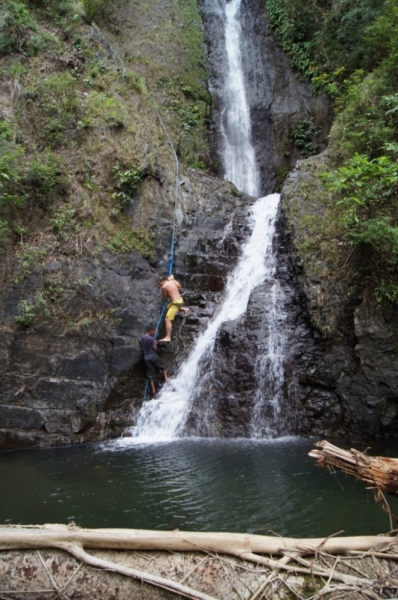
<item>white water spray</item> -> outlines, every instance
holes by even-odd
[[[191,407],[200,369],[200,364],[212,350],[218,329],[224,322],[235,319],[245,313],[251,292],[256,286],[263,282],[266,275],[266,255],[272,252],[272,240],[274,232],[274,221],[279,200],[279,194],[274,194],[257,201],[252,208],[252,234],[244,246],[240,260],[228,280],[225,298],[218,312],[198,339],[188,358],[183,365],[177,377],[162,388],[159,399],[144,403],[140,413],[137,425],[132,431],[134,438],[122,438],[121,443],[129,444],[133,441],[141,443],[166,441],[178,437],[184,426]]]
[[[153,443],[174,439],[182,434],[195,398],[195,392],[200,389],[201,369],[213,351],[215,339],[220,326],[227,321],[236,319],[246,313],[251,292],[258,286],[265,283],[268,287],[264,310],[267,317],[267,338],[260,349],[256,367],[257,386],[258,392],[253,405],[253,422],[250,433],[254,437],[272,436],[277,431],[272,424],[279,413],[283,382],[283,336],[279,331],[284,317],[280,309],[282,292],[275,278],[275,260],[272,248],[275,219],[280,195],[273,194],[258,200],[251,209],[251,221],[252,233],[242,249],[242,254],[234,271],[228,279],[224,301],[204,332],[199,337],[175,379],[163,386],[158,398],[144,403],[141,409],[136,427],[131,429],[131,437],[121,438],[118,443],[125,446],[134,443]],[[241,190],[252,195],[258,195],[260,177],[251,140],[250,113],[246,98],[241,56],[241,30],[238,19],[241,0],[207,0],[216,4],[217,11],[222,10],[225,29],[227,72],[223,97],[222,123],[221,127],[224,149],[225,178],[233,182]],[[266,416],[268,425],[263,425]],[[263,394],[265,387],[269,391]]]
[[[251,124],[249,107],[247,102],[242,62],[242,52],[241,28],[238,18],[241,0],[230,0],[227,4],[224,0],[225,20],[225,33],[227,72],[223,94],[223,105],[221,123],[221,129],[224,147],[224,163],[225,179],[231,181],[242,191],[253,196],[259,196],[259,173],[254,150],[251,139]]]

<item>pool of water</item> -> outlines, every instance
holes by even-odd
[[[48,522],[66,523],[72,521],[83,527],[120,527],[149,529],[248,532],[266,534],[271,531],[280,535],[297,536],[324,536],[343,530],[349,535],[382,533],[390,529],[388,516],[375,504],[372,493],[361,483],[339,474],[331,474],[316,466],[307,455],[312,446],[311,441],[292,438],[265,442],[187,439],[165,444],[133,446],[127,441],[47,450],[31,450],[0,453],[0,478],[3,484],[0,499],[0,523],[38,524]],[[397,447],[384,446],[371,453],[396,455]],[[398,515],[398,499],[391,499],[390,508]]]

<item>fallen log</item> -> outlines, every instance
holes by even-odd
[[[340,554],[349,551],[365,551],[391,544],[394,538],[385,535],[377,536],[336,537],[318,538],[290,538],[249,534],[231,533],[165,531],[122,529],[84,529],[74,525],[47,524],[35,526],[0,525],[0,550],[52,548],[59,548],[61,544],[74,544],[87,549],[138,550],[165,550],[173,552],[199,551],[229,554],[236,556],[251,554],[283,555],[288,552],[312,555],[321,550],[330,554]]]
[[[0,549],[6,554],[14,551],[35,550],[39,561],[36,565],[22,563],[27,574],[38,572],[37,564],[41,564],[49,581],[60,597],[67,598],[63,591],[70,583],[56,582],[60,567],[57,559],[42,556],[43,552],[60,550],[69,554],[81,564],[135,580],[160,590],[160,595],[151,595],[144,598],[164,598],[163,594],[199,600],[211,600],[236,597],[230,592],[220,595],[213,582],[220,580],[220,571],[214,576],[215,563],[219,562],[228,579],[234,578],[239,586],[239,572],[253,573],[252,588],[238,594],[236,598],[255,599],[269,593],[271,597],[279,598],[276,591],[279,586],[289,587],[297,584],[297,577],[308,576],[313,582],[315,577],[321,580],[323,588],[313,597],[319,599],[332,589],[340,594],[342,590],[361,592],[364,597],[389,597],[398,590],[398,582],[395,578],[398,558],[396,537],[392,535],[301,539],[229,533],[131,530],[127,529],[82,529],[73,524],[67,525],[47,524],[40,526],[0,526]],[[160,553],[167,553],[176,560],[182,554],[196,557],[186,571],[177,566],[168,570],[159,565],[154,571],[159,559]],[[146,565],[127,565],[120,551],[126,551],[142,557],[142,552],[151,553]],[[15,595],[22,581],[19,575],[15,580],[15,586],[2,586],[0,557],[0,593]],[[364,563],[358,570],[358,560],[365,561],[367,556],[384,560],[382,570],[375,570],[372,562]],[[81,567],[72,565],[69,572],[76,582],[84,582],[89,575],[75,576]],[[114,552],[116,560],[101,556],[101,552]],[[34,592],[30,586],[20,590],[21,594]],[[128,591],[121,598],[137,598]],[[195,580],[195,574],[203,571],[201,580]],[[43,587],[38,596],[41,600],[45,597]],[[21,574],[21,560],[15,562]],[[203,577],[211,578],[211,588]],[[336,564],[343,564],[342,570],[337,569]],[[342,555],[346,555],[348,562],[344,562]],[[338,554],[337,560],[330,555]],[[276,561],[277,554],[283,557]],[[139,598],[139,588],[135,588]],[[9,573],[8,565],[4,570]]]
[[[317,465],[326,468],[335,468],[350,476],[357,478],[373,488],[392,495],[398,495],[398,459],[386,457],[375,457],[369,456],[355,449],[345,450],[333,445],[324,440],[316,443],[316,449],[310,450],[309,457],[317,459]]]

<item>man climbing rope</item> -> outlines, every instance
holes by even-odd
[[[189,313],[189,308],[183,306],[184,301],[180,293],[181,284],[172,276],[163,275],[158,278],[158,283],[162,290],[163,299],[169,300],[165,320],[166,332],[166,336],[158,342],[171,342],[172,322],[174,321],[175,317],[181,309],[185,318]]]
[[[147,332],[141,338],[141,344],[148,378],[151,390],[151,394],[155,396],[156,390],[155,381],[157,381],[158,370],[162,370],[165,381],[169,381],[168,374],[162,361],[156,353],[156,339],[154,338],[157,328],[155,324],[150,324],[147,329]]]

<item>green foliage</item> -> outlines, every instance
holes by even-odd
[[[55,50],[60,47],[60,43],[54,35],[46,33],[39,28],[37,22],[32,16],[25,3],[13,1],[12,0],[5,3],[4,8],[0,13],[0,56],[18,52],[28,55],[36,55],[39,51],[47,49]]]
[[[345,209],[343,220],[348,227],[356,226],[362,222],[375,217],[380,209],[388,211],[390,208],[395,210],[395,201],[397,197],[398,171],[398,164],[385,155],[370,161],[367,156],[357,154],[345,165],[330,173],[326,173],[324,177],[330,190],[342,196],[338,203],[344,205]]]
[[[0,246],[1,246],[5,245],[7,241],[10,234],[10,230],[7,221],[3,219],[0,219]]]
[[[22,183],[25,195],[39,204],[44,207],[50,205],[49,198],[50,194],[54,187],[64,180],[64,176],[61,158],[57,155],[47,150],[32,157],[30,161],[26,163]]]
[[[208,92],[201,86],[197,82],[193,85],[189,85],[186,80],[179,76],[175,76],[169,79],[162,78],[158,82],[158,86],[167,92],[169,99],[167,103],[167,107],[172,114],[173,118],[173,125],[178,124],[178,129],[180,133],[180,139],[179,152],[180,158],[190,166],[195,168],[202,169],[206,168],[206,158],[208,151],[206,139],[206,130],[205,121],[209,114],[211,101]]]
[[[21,159],[24,154],[24,150],[20,145],[11,143],[3,142],[0,148],[0,213],[8,212],[14,206],[22,206],[25,199],[25,193],[21,186],[22,172],[23,168]]]
[[[152,258],[154,254],[155,240],[155,231],[149,231],[132,228],[131,223],[128,219],[122,217],[118,224],[118,230],[113,235],[109,236],[106,246],[108,250],[119,253],[131,252],[131,250],[135,250],[145,257]]]
[[[128,167],[118,162],[112,169],[116,180],[116,192],[114,193],[114,197],[121,199],[123,203],[133,202],[133,195],[135,191],[144,178],[145,176],[145,172],[134,166]]]
[[[147,91],[145,79],[133,71],[128,70],[124,72],[124,78],[127,84],[131,89],[139,94],[143,94]]]
[[[67,71],[63,71],[54,73],[36,82],[28,89],[28,93],[25,101],[27,106],[35,112],[35,117],[38,134],[44,145],[53,149],[57,148],[65,143],[65,130],[77,127],[77,122],[79,114],[79,103],[77,93],[77,80]]]
[[[56,110],[58,114],[73,112],[78,104],[77,91],[77,83],[74,77],[67,71],[63,71],[61,72],[57,72],[45,78],[40,82],[40,87],[36,88],[42,92],[44,96],[42,99],[48,108],[52,108]]]
[[[64,292],[64,291],[63,287],[57,284],[56,282],[50,280],[45,282],[45,291],[46,299],[48,299],[51,303],[55,303],[56,301],[60,300]]]
[[[22,145],[4,142],[0,149],[0,213],[8,213],[14,207],[22,208],[28,198],[46,206],[48,202],[48,196],[53,187],[62,180],[62,170],[59,158],[51,153],[47,152],[35,155],[29,160],[25,155],[25,151]]]
[[[104,0],[82,0],[82,4],[84,13],[84,16],[87,23],[91,24],[95,16],[104,3]]]
[[[334,161],[338,164],[350,158],[354,153],[365,154],[371,159],[384,154],[396,155],[396,140],[398,140],[398,123],[397,100],[395,89],[390,87],[390,81],[385,81],[379,69],[365,78],[363,82],[356,85],[352,85],[345,95],[341,98],[340,103],[341,110],[334,123],[331,134],[331,155]]]
[[[345,229],[344,237],[354,246],[363,246],[368,250],[363,253],[364,261],[363,268],[365,275],[371,276],[376,295],[379,300],[386,296],[389,300],[398,300],[398,163],[387,156],[382,156],[369,161],[367,156],[357,154],[345,165],[332,172],[322,174],[329,188],[334,194],[337,200],[337,204],[342,210],[339,217],[341,224]]]
[[[396,2],[392,0],[387,0],[384,4],[384,10],[367,29],[367,40],[370,46],[378,57],[379,63],[381,61],[384,77],[389,79],[391,83],[397,82],[398,76],[398,6]]]
[[[351,265],[343,249],[351,247],[362,264],[359,273],[362,286],[378,300],[398,301],[398,93],[398,4],[389,0],[381,2],[350,0],[267,0],[273,25],[282,42],[283,47],[291,54],[295,66],[312,78],[313,88],[326,90],[334,100],[337,113],[330,135],[328,174],[323,176],[334,202],[330,207],[327,193],[323,198],[325,215],[302,244],[301,251],[311,254],[320,244],[324,258],[328,252],[337,262],[344,255],[344,265]],[[310,130],[301,123],[292,134],[295,144],[309,152]],[[316,189],[317,174],[311,184]],[[316,201],[323,197],[320,191]],[[330,231],[333,219],[335,229]]]
[[[308,157],[317,153],[318,147],[313,141],[316,130],[315,126],[310,121],[304,120],[299,120],[296,125],[292,132],[292,138],[295,146],[300,149],[305,157]]]
[[[30,303],[28,300],[21,300],[18,305],[19,314],[14,320],[24,328],[27,328],[39,320],[50,317],[51,313],[50,309],[49,309],[47,300],[39,291]]]
[[[370,70],[378,60],[376,48],[367,42],[367,30],[374,22],[383,9],[384,2],[379,0],[267,0],[267,8],[272,26],[284,50],[290,54],[294,66],[307,76],[318,78],[315,82],[316,87],[329,85],[337,86],[341,77],[346,77],[358,69]]]
[[[0,55],[5,55],[14,52],[28,52],[30,47],[30,31],[36,31],[37,27],[35,20],[31,17],[30,13],[25,4],[19,2],[9,1],[5,3],[0,15]]]
[[[28,328],[33,322],[35,317],[35,305],[30,303],[26,300],[21,300],[18,305],[19,313],[15,320],[24,328]]]
[[[74,229],[75,225],[76,210],[68,203],[65,203],[55,214],[51,220],[53,231],[57,234],[61,235],[62,237],[66,237],[68,233]]]
[[[98,92],[93,90],[88,95],[85,103],[86,109],[86,113],[79,122],[79,125],[83,127],[88,127],[93,126],[96,121],[101,122],[114,129],[119,129],[123,127],[125,119],[126,119],[125,110],[121,102],[103,92]]]
[[[43,256],[47,254],[46,250],[37,246],[31,246],[22,244],[22,252],[18,255],[19,261],[19,266],[20,270],[17,276],[14,280],[14,283],[17,284],[24,280],[24,278],[31,274],[33,266],[37,264]]]
[[[184,45],[184,51],[188,54],[189,71],[196,76],[192,78],[192,86],[197,86],[196,78],[200,78],[204,80],[207,78],[204,38],[201,20],[196,0],[175,0],[179,6],[182,14],[182,33]]]

